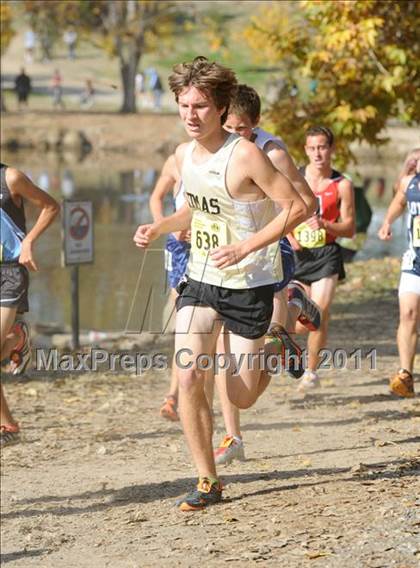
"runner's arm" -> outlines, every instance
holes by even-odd
[[[396,219],[402,215],[405,209],[407,201],[405,193],[409,182],[412,176],[408,176],[402,179],[399,184],[399,188],[395,194],[388,208],[382,225],[378,232],[378,235],[381,240],[390,240],[392,237],[391,225]]]
[[[33,244],[39,237],[51,224],[60,211],[60,207],[56,200],[34,184],[30,179],[17,169],[8,167],[6,171],[6,182],[13,197],[19,197],[32,203],[41,210],[36,222],[32,228],[23,239],[19,263],[34,271],[38,269],[33,257]]]
[[[214,250],[210,255],[218,268],[224,268],[235,264],[252,252],[259,250],[285,236],[307,217],[307,208],[303,200],[288,179],[280,172],[276,170],[267,156],[253,144],[244,144],[242,148],[238,147],[237,159],[234,165],[261,189],[269,198],[280,206],[281,211],[271,222],[247,239],[237,244],[220,247]]]
[[[161,235],[177,231],[181,231],[189,229],[191,224],[192,212],[188,204],[184,204],[179,210],[172,215],[161,219],[152,224],[142,225],[138,227],[133,239],[136,245],[141,248],[147,247],[152,241],[157,239]]]
[[[329,233],[338,237],[346,237],[350,238],[354,236],[355,232],[355,215],[354,192],[352,183],[348,179],[343,179],[339,184],[338,189],[340,200],[340,220],[335,222],[328,221],[319,217],[320,226],[325,229]]]
[[[173,190],[179,179],[179,174],[174,155],[170,155],[166,161],[163,167],[160,175],[154,188],[149,201],[149,205],[152,215],[154,221],[160,220],[163,216],[163,202],[166,195]]]
[[[270,159],[275,168],[288,178],[307,206],[307,215],[309,216],[316,212],[317,205],[317,200],[309,185],[297,168],[293,160],[287,151],[278,147],[275,143],[270,142],[266,153]]]

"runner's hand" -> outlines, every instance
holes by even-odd
[[[293,235],[294,234],[288,234],[287,237],[294,251],[299,251],[303,250],[303,248],[297,240]]]
[[[146,248],[151,242],[159,237],[159,233],[156,227],[151,224],[146,225],[140,225],[137,229],[133,239],[136,245],[141,248]]]
[[[19,258],[19,264],[23,265],[28,269],[32,271],[38,271],[38,268],[33,257],[32,250],[32,243],[24,239],[21,246],[21,252]]]
[[[190,242],[191,240],[191,232],[188,228],[188,230],[183,230],[175,232],[173,234],[177,240],[181,241]]]
[[[216,267],[220,269],[235,265],[245,258],[246,254],[241,251],[240,245],[226,245],[217,248],[210,253],[210,257]]]
[[[308,218],[305,222],[313,230],[325,228],[323,221],[323,220],[320,216],[316,215],[312,215],[312,216]]]
[[[378,232],[378,237],[382,240],[390,240],[392,237],[392,232],[390,223],[384,222]]]

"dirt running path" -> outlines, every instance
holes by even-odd
[[[6,385],[12,407],[24,425],[24,443],[3,449],[2,459],[2,563],[9,568],[106,568],[160,567],[165,564],[185,567],[229,565],[235,567],[256,565],[295,568],[314,566],[341,568],[418,567],[420,556],[420,455],[420,399],[396,400],[387,393],[387,376],[397,367],[395,332],[397,311],[396,294],[390,293],[346,305],[348,288],[342,287],[333,313],[330,347],[347,351],[362,348],[362,370],[324,371],[322,389],[304,397],[296,393],[294,381],[286,377],[277,378],[254,408],[242,414],[247,461],[219,469],[226,487],[224,503],[197,514],[181,514],[174,506],[176,498],[189,490],[195,476],[178,424],[163,422],[156,414],[167,384],[165,374],[146,374],[142,377],[91,374],[50,380],[36,380]],[[365,354],[371,349],[377,349],[377,371],[370,371]],[[216,441],[222,436],[222,419],[216,414]],[[361,287],[357,277],[344,286]]]

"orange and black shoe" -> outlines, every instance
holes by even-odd
[[[305,373],[303,357],[304,358],[302,350],[299,345],[295,342],[285,328],[277,324],[273,324],[266,335],[265,340],[265,344],[274,343],[281,357],[283,369],[291,376],[296,379],[299,379]]]
[[[19,425],[15,424],[0,425],[0,449],[8,445],[17,444],[20,440],[20,434]]]
[[[203,509],[210,505],[219,503],[222,499],[222,486],[220,481],[210,481],[208,478],[204,477],[200,478],[196,489],[178,501],[177,502],[181,511],[188,512],[198,511]]]
[[[180,421],[179,416],[177,410],[177,401],[175,397],[171,395],[171,396],[166,397],[164,402],[160,409],[160,416],[168,420],[173,421]]]
[[[413,377],[411,373],[405,369],[400,369],[396,375],[391,378],[389,387],[391,392],[401,397],[408,398],[413,398],[415,395],[414,388],[414,384]]]

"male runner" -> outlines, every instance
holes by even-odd
[[[382,240],[388,240],[392,238],[391,224],[403,214],[406,206],[408,214],[407,219],[408,239],[409,247],[402,258],[401,277],[399,287],[399,296],[400,318],[397,336],[397,341],[401,368],[390,380],[390,391],[402,397],[414,397],[413,369],[418,337],[418,326],[420,319],[420,170],[420,150],[417,151],[412,158],[415,163],[415,175],[408,175],[401,179],[395,195],[390,205],[378,234]]]
[[[34,243],[53,221],[59,211],[59,205],[53,198],[36,186],[21,172],[0,163],[0,186],[1,196],[0,203],[1,225],[0,268],[1,278],[0,301],[1,327],[0,331],[1,351],[1,361],[10,356],[14,373],[23,372],[30,360],[29,329],[23,321],[13,326],[17,313],[28,312],[28,302],[27,298],[29,281],[28,270],[38,270],[33,255]],[[10,411],[1,384],[0,387],[0,447],[19,441],[19,428]],[[26,199],[42,210],[35,224],[30,231],[26,233],[24,205]]]
[[[295,249],[295,279],[301,283],[310,297],[321,309],[321,325],[319,329],[308,334],[308,368],[299,385],[301,391],[319,386],[319,378],[316,372],[319,362],[319,351],[326,346],[329,317],[329,310],[335,294],[337,282],[345,277],[344,266],[340,247],[336,242],[336,237],[352,237],[355,231],[355,216],[354,199],[352,183],[331,167],[332,156],[334,149],[334,135],[328,128],[317,126],[309,129],[306,134],[305,152],[310,162],[302,171],[312,190],[319,201],[319,207],[317,213],[293,230],[294,239],[292,244]],[[300,331],[306,331],[301,326]]]
[[[287,288],[294,274],[294,262],[293,251],[287,238],[283,238],[280,242],[284,280],[275,284],[274,307],[270,329],[267,335],[267,342],[281,341],[291,360],[285,360],[286,369],[297,379],[303,374],[301,359],[302,351],[288,334],[294,332],[297,319],[311,329],[317,329],[320,324],[320,314],[318,308],[306,295],[302,288],[294,284]],[[297,169],[283,141],[258,127],[261,113],[261,101],[257,92],[250,86],[241,84],[229,107],[229,113],[223,128],[230,132],[238,134],[253,142],[266,153],[275,167],[288,177],[307,205],[309,214],[316,211],[317,200],[304,178]],[[226,374],[221,372],[215,377],[226,429],[226,434],[215,454],[216,464],[228,464],[234,459],[244,460],[244,446],[240,429],[240,418],[239,409],[231,404],[227,395]],[[288,289],[290,297],[288,302]]]
[[[176,65],[169,79],[170,88],[174,92],[182,121],[192,142],[179,146],[176,152],[177,162],[185,188],[187,204],[173,215],[154,224],[139,226],[134,238],[137,246],[144,247],[164,233],[192,228],[191,251],[188,267],[188,279],[182,284],[177,302],[176,341],[175,351],[178,357],[180,415],[183,427],[199,476],[198,488],[180,501],[181,511],[193,511],[222,500],[222,489],[216,473],[212,443],[212,419],[204,391],[204,372],[201,365],[202,355],[213,360],[219,332],[224,325],[224,351],[238,364],[229,366],[228,394],[232,402],[241,409],[250,407],[269,383],[261,377],[260,365],[254,365],[264,347],[264,336],[269,327],[273,308],[274,283],[281,280],[281,259],[277,249],[278,239],[289,232],[307,217],[307,208],[292,184],[274,168],[268,158],[252,143],[223,129],[231,99],[238,86],[233,71],[199,56],[192,63]],[[272,202],[278,203],[282,209],[277,216]]]

